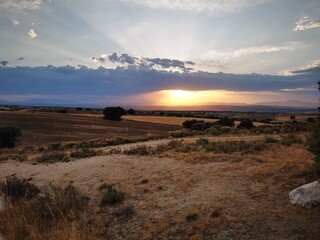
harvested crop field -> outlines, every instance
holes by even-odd
[[[111,121],[96,117],[81,115],[74,116],[72,115],[55,113],[25,112],[0,112],[0,126],[14,126],[20,128],[23,134],[17,146],[34,145],[44,145],[53,142],[79,141],[97,138],[135,137],[143,137],[149,134],[159,135],[166,134],[170,131],[181,129],[181,127],[160,124],[128,121]]]
[[[191,120],[196,120],[208,122],[213,122],[218,120],[214,119],[199,118],[185,117],[178,117],[158,116],[141,116],[131,115],[127,115],[122,117],[123,119],[138,122],[156,123],[158,124],[169,125],[182,126],[182,124],[184,121]]]

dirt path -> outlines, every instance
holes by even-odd
[[[156,140],[152,140],[145,142],[141,142],[126,144],[124,144],[116,146],[110,146],[99,149],[116,149],[125,150],[142,145],[149,147],[155,147],[158,145],[163,144],[167,144],[171,141],[174,140],[181,141],[181,140],[185,143],[194,143],[200,138],[204,138],[209,140],[210,141],[218,142],[221,141],[256,141],[263,140],[268,136],[278,140],[281,139],[281,135],[242,135],[236,136],[232,135],[222,136],[203,136],[198,136],[188,137],[182,138],[162,139]]]

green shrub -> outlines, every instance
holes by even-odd
[[[107,204],[112,205],[123,202],[124,198],[124,193],[116,189],[114,185],[112,184],[110,184],[106,186],[106,190],[104,190],[102,198],[100,203],[102,206],[107,205]]]
[[[205,133],[210,135],[217,136],[225,134],[226,133],[222,130],[221,126],[213,126],[215,127],[211,127],[205,130]]]
[[[241,128],[248,129],[254,128],[254,126],[252,120],[248,119],[243,119],[237,127],[237,128]]]
[[[20,179],[15,177],[7,177],[4,181],[0,183],[0,192],[14,201],[24,199],[30,199],[37,195],[40,191],[38,187],[37,186],[33,184],[28,182],[29,181],[23,178]]]
[[[276,134],[280,133],[280,131],[281,127],[277,126],[263,125],[259,126],[258,126],[250,130],[253,131],[254,133],[271,134]]]
[[[307,118],[307,123],[312,123],[310,124],[316,123],[316,120],[314,118],[310,117]]]
[[[70,160],[68,155],[66,153],[60,152],[54,152],[50,153],[44,154],[36,159],[37,162],[40,163],[49,163],[62,162],[66,162]]]
[[[202,123],[205,121],[200,121],[196,120],[192,119],[194,120],[187,120],[184,122],[182,124],[184,128],[191,128],[194,124],[198,123]]]
[[[133,109],[129,109],[128,111],[127,109],[127,114],[131,115],[135,115],[136,113],[137,112]]]
[[[49,144],[48,145],[48,150],[51,151],[55,151],[60,150],[61,146],[61,144],[59,143],[51,143]]]
[[[282,129],[281,127],[281,132],[284,133],[288,133],[305,132],[306,130],[306,125],[305,123],[297,122],[293,122],[291,123],[287,123],[283,124]]]
[[[224,117],[220,119],[217,123],[222,126],[233,127],[235,125],[234,120],[234,119],[226,117]]]
[[[195,135],[195,132],[186,130],[175,130],[177,131],[173,131],[169,132],[169,135],[174,138],[179,138],[191,136]]]
[[[15,143],[17,142],[19,136],[21,136],[21,131],[19,128],[7,126],[8,127],[0,127],[0,148],[10,148],[15,147]]]
[[[320,178],[320,115],[318,115],[318,118],[316,122],[310,126],[309,126],[307,138],[308,150],[314,154],[315,154],[315,172]],[[318,83],[318,89],[320,92],[320,80]],[[318,107],[318,110],[320,114],[320,107]]]

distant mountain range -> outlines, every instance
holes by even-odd
[[[82,103],[74,101],[70,101],[66,102],[65,100],[57,99],[45,99],[33,98],[33,99],[14,101],[8,101],[0,99],[0,105],[9,105],[32,106],[37,106],[60,107],[89,107],[102,108],[106,106],[113,106],[118,105],[122,106],[126,108],[132,108],[140,110],[157,110],[164,111],[168,110],[187,111],[227,111],[260,112],[315,112],[318,106],[318,103],[308,102],[293,100],[284,101],[266,102],[261,102],[253,104],[239,103],[225,103],[221,102],[207,103],[203,105],[183,106],[141,106],[125,104],[109,103]]]
[[[293,107],[311,108],[317,108],[319,105],[319,103],[313,102],[307,102],[295,100],[287,100],[289,101],[267,102],[262,102],[254,104],[255,105],[259,105],[276,106]]]

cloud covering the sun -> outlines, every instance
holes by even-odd
[[[320,28],[320,20],[316,18],[314,19],[310,19],[309,16],[304,16],[304,17],[300,19],[300,20],[296,22],[296,25],[293,31],[302,31],[312,29]]]
[[[101,67],[96,69],[83,66],[74,67],[70,66],[54,67],[56,66],[34,67],[0,67],[0,74],[2,77],[2,86],[0,90],[0,94],[38,94],[85,95],[106,96],[110,95],[115,96],[121,96],[159,91],[166,89],[179,89],[195,91],[212,90],[240,91],[244,92],[275,91],[275,92],[288,91],[292,89],[303,91],[314,87],[319,79],[320,69],[320,64],[316,64],[308,68],[292,71],[292,76],[285,76],[254,74],[236,74],[200,72],[173,72],[162,70],[158,70],[147,68],[128,68],[124,66],[112,69]]]

